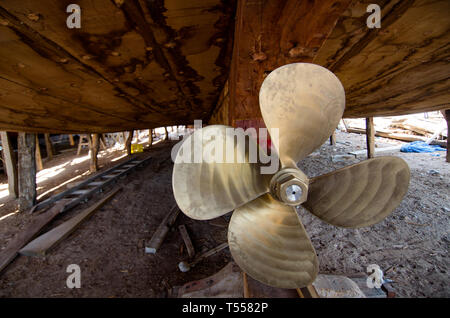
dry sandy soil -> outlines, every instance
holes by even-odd
[[[230,260],[230,252],[226,249],[200,263],[188,273],[181,273],[176,265],[187,257],[177,226],[185,224],[197,251],[207,250],[226,241],[226,223],[229,219],[229,215],[219,218],[225,225],[213,225],[206,221],[194,221],[181,213],[158,253],[154,255],[144,253],[145,241],[149,239],[165,215],[175,205],[171,185],[172,163],[168,156],[172,143],[157,144],[141,156],[153,156],[150,164],[140,170],[136,171],[117,183],[123,190],[85,222],[71,235],[54,248],[45,258],[33,258],[21,256],[8,266],[0,278],[0,297],[167,297],[171,288],[193,280],[204,278],[218,271]],[[397,152],[392,153],[406,160],[411,169],[411,181],[408,193],[399,207],[386,219],[373,227],[354,230],[336,228],[320,221],[305,211],[300,211],[301,218],[311,238],[319,257],[321,273],[354,274],[364,272],[369,264],[378,264],[385,272],[385,277],[394,280],[392,284],[399,297],[449,297],[449,248],[450,240],[449,229],[450,205],[448,201],[450,165],[445,162],[445,152],[441,152],[439,157],[428,154],[409,154]],[[319,175],[359,161],[352,159],[337,163],[331,160],[331,156],[365,148],[365,137],[361,135],[338,133],[336,146],[325,145],[298,164],[309,176]],[[29,222],[30,216],[26,214],[16,214],[0,221],[0,248],[4,248],[9,240]],[[66,285],[68,264],[78,264],[81,268],[81,289],[68,289]],[[52,227],[73,215],[83,207],[81,206],[53,222]],[[396,142],[377,138],[378,147],[396,144]],[[0,216],[6,214],[5,206],[0,208]]]

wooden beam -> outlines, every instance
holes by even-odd
[[[127,155],[131,155],[131,147],[134,131],[135,130],[130,130],[128,133],[128,135],[126,139],[125,146],[126,152],[127,150]]]
[[[98,171],[98,161],[99,141],[99,134],[88,134],[89,145],[90,161],[90,172],[94,172]]]
[[[447,124],[447,149],[446,162],[450,162],[450,109],[446,109],[448,110],[443,111]]]
[[[367,153],[367,157],[369,158],[373,158],[375,154],[375,130],[373,121],[373,117],[368,117],[370,118],[366,118],[366,135]]]
[[[0,256],[0,272],[17,256],[20,249],[31,240],[38,234],[39,234],[44,227],[59,214],[61,210],[64,206],[70,200],[64,199],[55,204],[54,206],[47,211],[36,216],[32,220],[30,224],[20,231],[16,237],[9,242],[5,249],[1,251]]]
[[[165,131],[165,136],[164,140],[168,140],[169,139],[169,135],[167,127],[166,126],[164,127]]]
[[[36,134],[28,133],[19,133],[18,138],[18,170],[19,192],[19,211],[25,211],[33,207],[36,201],[37,192],[36,187]]]
[[[186,226],[183,224],[178,227],[181,235],[186,247],[188,254],[189,258],[191,258],[195,256],[195,250],[189,235],[187,231]]]
[[[335,145],[336,143],[336,138],[335,133],[334,131],[330,137],[330,145]]]
[[[152,236],[148,244],[146,244],[145,251],[146,253],[155,254],[159,248],[162,244],[170,228],[175,221],[180,211],[177,205],[172,207],[170,212],[166,214],[166,215]]]
[[[36,150],[35,155],[37,171],[39,171],[43,170],[43,165],[41,153],[39,141],[39,134],[35,134],[36,138]]]
[[[79,227],[81,223],[91,216],[96,211],[112,198],[115,194],[121,190],[121,187],[111,191],[103,198],[95,204],[80,212],[76,216],[61,224],[30,242],[19,251],[20,255],[33,256],[45,256],[49,250],[55,246]]]
[[[309,285],[303,288],[297,288],[296,290],[300,298],[320,298],[320,297],[317,292],[313,285]]]
[[[46,147],[47,156],[48,160],[51,160],[53,157],[54,152],[53,147],[53,145],[50,138],[50,134],[49,133],[45,133],[44,135],[45,139]]]
[[[72,134],[68,134],[69,138],[69,140],[70,146],[74,146],[75,144],[74,139]]]
[[[375,136],[380,137],[392,139],[411,142],[412,141],[424,141],[426,142],[428,138],[421,136],[407,134],[395,133],[389,133],[385,131],[375,131]],[[347,132],[350,133],[366,134],[366,130],[361,128],[358,128],[348,127]]]
[[[152,146],[153,140],[153,129],[149,129],[149,146]]]
[[[8,177],[8,183],[9,195],[17,199],[19,193],[18,188],[18,180],[17,163],[16,156],[14,152],[14,149],[11,142],[11,134],[7,132],[0,132],[2,144],[3,151],[3,157],[6,170],[6,173]]]

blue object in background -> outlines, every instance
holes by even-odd
[[[409,143],[402,146],[400,150],[401,152],[414,153],[428,153],[438,151],[445,151],[446,149],[441,147],[438,145],[430,145],[423,141],[416,141]]]

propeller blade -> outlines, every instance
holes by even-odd
[[[261,112],[267,129],[279,128],[279,143],[274,142],[283,166],[297,167],[296,163],[307,156],[324,143],[334,131],[342,117],[345,105],[345,93],[342,84],[334,74],[325,68],[318,65],[306,63],[296,63],[286,65],[276,69],[267,76],[261,87],[259,96]]]
[[[294,208],[283,204],[275,200],[268,193],[235,210],[230,221],[228,233],[229,248],[234,259],[239,266],[253,278],[267,285],[282,288],[299,288],[304,287],[313,282],[318,272],[318,262],[315,250]]]
[[[410,171],[406,162],[402,158],[386,156],[370,159],[309,180],[308,200],[302,205],[320,219],[330,224],[341,227],[354,228],[368,226],[379,222],[389,215],[400,203],[408,189],[410,177]]]
[[[239,147],[235,137],[226,133],[226,128],[233,128],[220,125],[213,125],[197,130],[184,140],[176,156],[172,178],[172,182],[175,199],[180,209],[188,216],[194,219],[201,220],[211,219],[223,215],[269,191],[269,184],[271,176],[260,173],[260,163],[251,163],[249,149],[258,146],[253,138],[245,137],[245,147]],[[233,152],[232,160],[226,161],[227,148]],[[207,155],[215,160],[205,161]],[[216,142],[221,142],[215,149]],[[225,145],[232,145],[231,148]],[[223,151],[214,150],[217,148]]]

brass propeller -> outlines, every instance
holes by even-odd
[[[191,218],[199,220],[205,220],[218,217],[229,212],[269,191],[269,184],[270,176],[260,174],[260,163],[249,163],[249,149],[259,147],[253,138],[246,137],[245,148],[241,150],[234,141],[234,137],[226,134],[226,129],[231,127],[219,125],[211,125],[196,131],[183,142],[177,154],[172,177],[173,190],[176,201],[180,209]],[[231,144],[234,157],[229,164],[226,160],[226,146]],[[217,154],[212,149],[216,141],[222,142],[222,152]],[[214,160],[208,160],[208,156],[214,156]],[[194,148],[198,147],[203,150],[198,151]],[[194,157],[200,155],[199,159]]]
[[[345,92],[339,80],[333,73],[318,65],[305,63],[296,63],[283,66],[270,73],[265,79],[261,87],[259,97],[261,113],[268,129],[275,128],[279,129],[279,142],[272,140],[278,150],[280,159],[283,165],[297,168],[297,163],[323,144],[336,128],[342,116],[345,106]]]
[[[230,223],[228,233],[230,251],[237,264],[252,277],[268,285],[283,288],[302,288],[313,282],[318,272],[317,256],[294,207],[301,204],[314,215],[333,225],[344,227],[359,227],[375,224],[391,213],[400,203],[407,191],[409,183],[409,167],[402,159],[395,157],[377,157],[315,178],[309,179],[295,164],[322,145],[335,129],[344,111],[345,95],[343,87],[337,77],[325,68],[313,64],[295,63],[278,68],[268,75],[260,89],[260,104],[263,118],[269,131],[274,128],[279,129],[279,140],[271,138],[281,160],[281,169],[272,175],[261,174],[261,164],[251,158],[257,143],[253,138],[247,136],[245,148],[236,147],[236,137],[227,133],[227,126],[213,125],[197,130],[185,140],[178,151],[173,172],[173,192],[178,205],[185,214],[195,219],[205,220],[214,218],[234,210]],[[227,153],[232,153],[231,162],[226,162]],[[207,159],[200,162],[198,156]]]
[[[312,283],[318,273],[318,262],[316,253],[304,228],[294,208],[283,204],[275,199],[268,193],[235,210],[231,218],[228,231],[229,248],[233,258],[240,267],[252,277],[268,285],[284,288],[296,288]]]

